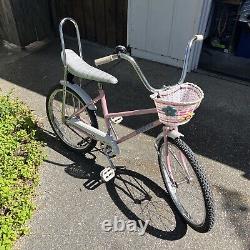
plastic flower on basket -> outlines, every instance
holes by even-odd
[[[185,121],[189,120],[194,116],[194,112],[189,112],[187,115],[182,118],[182,121]]]
[[[176,116],[177,111],[174,107],[170,106],[166,106],[168,107],[165,107],[161,110],[168,116]]]

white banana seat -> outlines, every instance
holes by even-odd
[[[65,49],[66,59],[66,64],[68,68],[68,71],[73,75],[80,78],[85,79],[91,80],[103,83],[108,83],[115,84],[119,81],[115,77],[111,75],[88,64],[79,56],[72,50],[68,49]],[[63,51],[61,55],[63,61]]]

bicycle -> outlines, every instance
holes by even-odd
[[[115,84],[119,81],[115,77],[88,64],[82,59],[82,52],[79,29],[77,23],[71,18],[64,18],[59,25],[59,29],[62,48],[61,56],[64,67],[64,79],[52,89],[47,98],[46,105],[48,119],[53,130],[62,143],[72,150],[85,153],[90,152],[96,145],[99,140],[101,147],[108,160],[110,166],[103,169],[100,174],[102,181],[107,182],[115,178],[116,168],[111,159],[120,154],[119,144],[135,136],[163,124],[163,131],[156,139],[155,148],[157,152],[161,174],[167,191],[183,219],[195,230],[202,233],[210,231],[214,224],[215,211],[211,188],[201,166],[189,146],[181,139],[182,135],[178,130],[178,126],[188,123],[204,97],[203,91],[197,86],[191,83],[184,83],[187,72],[191,50],[194,42],[203,40],[203,35],[195,35],[189,42],[186,49],[182,74],[178,83],[173,86],[164,86],[158,90],[152,87],[134,59],[126,53],[126,48],[122,46],[117,46],[114,54],[95,60],[96,67],[119,59],[127,60],[133,67],[144,85],[151,93],[150,97],[155,103],[155,108],[111,113],[108,110],[103,84]],[[119,138],[112,124],[120,123],[123,117],[137,116],[158,113],[159,119]],[[79,56],[74,51],[65,48],[63,26],[66,21],[72,22],[76,29],[79,51]],[[80,85],[74,83],[74,77],[96,81],[99,94],[93,100]],[[97,109],[95,105],[100,100],[107,132],[99,131],[96,113]]]

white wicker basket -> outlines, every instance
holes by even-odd
[[[170,127],[174,127],[185,124],[190,121],[194,114],[194,110],[198,108],[201,102],[204,97],[204,94],[200,87],[192,83],[184,83],[182,84],[178,84],[168,88],[168,89],[157,94],[154,94],[150,96],[154,101],[158,112],[159,120],[164,124]]]

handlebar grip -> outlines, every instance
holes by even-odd
[[[95,60],[95,65],[98,66],[104,64],[109,63],[117,59],[118,59],[118,55],[114,54],[115,55],[112,55],[100,58]]]
[[[195,38],[196,36],[196,41],[203,41],[204,40],[204,36],[202,35],[196,35]]]

